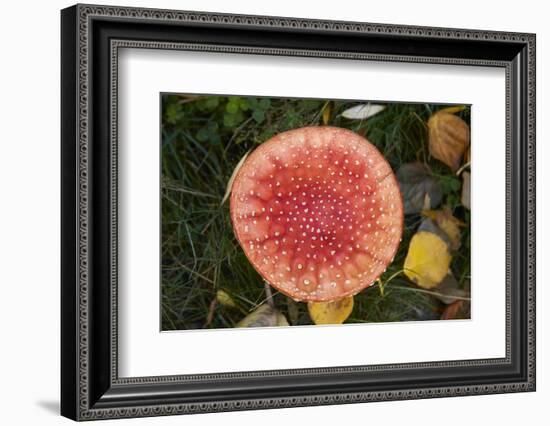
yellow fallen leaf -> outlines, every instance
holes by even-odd
[[[432,156],[446,164],[454,171],[459,169],[465,151],[469,145],[470,139],[470,135],[469,126],[459,117],[442,110],[432,115],[428,121],[429,139],[429,150]]]
[[[219,304],[226,307],[236,308],[237,306],[233,299],[232,299],[230,295],[223,290],[218,290],[216,294],[216,299]]]
[[[410,242],[408,252],[404,264],[404,271],[405,275],[419,286],[428,289],[435,287],[445,278],[449,269],[451,258],[448,247],[445,241],[437,235],[426,231],[420,231],[414,235]]]
[[[323,324],[341,324],[348,318],[352,311],[354,300],[352,296],[346,298],[334,301],[326,302],[308,302],[308,308],[309,314],[313,322],[318,325]]]
[[[422,212],[424,216],[429,217],[434,220],[439,227],[449,237],[451,249],[456,250],[460,247],[461,239],[461,235],[460,226],[464,226],[465,224],[453,216],[450,207],[446,206],[441,210],[428,210]]]

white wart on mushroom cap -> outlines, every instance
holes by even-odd
[[[355,294],[373,283],[384,271],[395,255],[401,238],[403,223],[403,206],[398,184],[390,166],[378,150],[364,138],[349,130],[325,126],[301,128],[281,133],[268,140],[251,153],[239,171],[233,185],[230,203],[231,218],[236,236],[246,255],[257,271],[274,287],[296,300],[307,301],[322,301],[335,300]]]

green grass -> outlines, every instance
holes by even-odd
[[[446,105],[406,104],[389,104],[385,110],[365,121],[349,120],[342,117],[340,112],[358,103],[354,101],[332,101],[318,100],[164,95],[162,103],[162,330],[231,327],[266,300],[263,281],[250,264],[234,237],[227,203],[220,205],[229,179],[235,166],[245,153],[279,132],[308,125],[322,125],[323,109],[328,106],[331,110],[329,125],[347,128],[364,135],[377,146],[396,171],[404,162],[419,161],[425,163],[441,183],[445,193],[443,204],[451,205],[454,215],[469,225],[462,231],[462,246],[453,256],[451,268],[461,286],[466,286],[470,279],[469,212],[460,205],[460,188],[453,184],[457,179],[447,166],[429,157],[426,123],[431,114]],[[397,274],[381,291],[377,284],[355,296],[354,310],[346,323],[406,321],[438,319],[444,306],[432,295],[420,291],[402,274]],[[420,215],[407,215],[402,241],[395,259],[381,278],[382,283],[402,269],[409,243],[422,219]],[[305,304],[295,302],[274,290],[273,303],[289,320],[292,325],[311,324]],[[217,290],[224,290],[233,300],[237,307],[229,307],[214,303]],[[469,124],[469,107],[459,114]]]

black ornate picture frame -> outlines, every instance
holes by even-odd
[[[62,84],[62,276],[61,301],[62,339],[61,414],[75,420],[133,417],[439,397],[527,391],[535,391],[535,35],[530,34],[297,19],[86,5],[76,5],[61,12]],[[436,64],[479,65],[503,68],[506,74],[506,354],[505,358],[419,363],[375,365],[174,376],[122,378],[118,377],[117,326],[117,67],[118,49],[124,47],[218,52]]]

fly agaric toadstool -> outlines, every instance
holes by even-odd
[[[364,138],[349,130],[325,126],[311,126],[283,132],[263,143],[249,155],[235,177],[230,202],[230,212],[235,234],[247,257],[264,279],[278,290],[296,300],[314,302],[336,300],[355,294],[375,282],[395,256],[401,237],[403,225],[403,206],[398,184],[390,166],[378,150]]]

